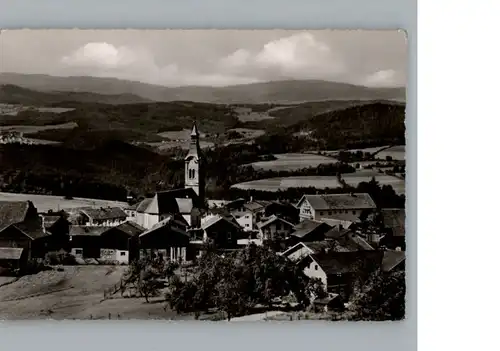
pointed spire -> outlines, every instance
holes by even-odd
[[[191,137],[198,137],[199,135],[197,127],[196,122],[194,122],[191,134]]]

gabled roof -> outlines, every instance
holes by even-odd
[[[144,212],[152,214],[181,213],[189,213],[198,200],[198,197],[195,191],[191,188],[183,188],[167,191],[157,192]]]
[[[109,228],[121,231],[126,234],[132,237],[132,236],[136,236],[145,231],[146,231],[146,229],[136,223],[131,221],[129,221],[122,223],[117,226]]]
[[[294,226],[293,224],[285,220],[274,215],[273,215],[264,221],[257,224],[258,227],[260,228],[264,228],[273,223],[277,221],[279,221],[288,225],[292,227]]]
[[[74,225],[73,224],[70,228],[69,235],[72,236],[99,236],[106,231],[110,229],[110,227],[96,226]]]
[[[263,209],[268,205],[271,203],[267,201],[252,201],[244,204],[243,203],[243,207],[248,210],[252,212],[254,212],[259,211]]]
[[[241,227],[235,220],[234,218],[230,219],[228,217],[219,215],[212,215],[201,219],[201,227],[204,231],[205,230],[217,223],[221,221],[228,223],[236,228],[240,229]]]
[[[336,242],[350,251],[371,251],[375,249],[364,239],[351,230],[341,230],[336,227],[326,233],[325,236],[328,239]]]
[[[64,219],[63,218],[63,216],[59,215],[41,215],[41,216],[43,219],[43,226],[45,229],[49,229],[50,228],[60,220]]]
[[[323,270],[327,275],[341,273],[353,273],[363,271],[367,271],[367,269],[375,269],[381,266],[384,254],[382,251],[355,251],[353,252],[332,252],[317,254],[312,254],[308,256],[315,261]]]
[[[325,226],[325,229],[331,227],[326,223],[308,219],[306,219],[301,222],[295,226],[295,230],[290,234],[298,238],[302,238],[309,234],[321,226]]]
[[[117,207],[102,207],[100,208],[85,208],[81,209],[82,214],[83,213],[93,220],[105,220],[126,219],[127,215],[121,208]]]
[[[19,223],[12,225],[12,226],[16,228],[22,232],[27,236],[33,240],[34,240],[50,236],[50,234],[44,231],[42,227],[41,222],[30,222],[25,222]]]
[[[351,194],[333,194],[311,195],[304,195],[298,203],[296,207],[300,207],[303,201],[306,199],[314,210],[353,209],[373,209],[377,206],[368,193],[353,193]]]
[[[29,209],[32,204],[30,201],[0,201],[0,231],[4,228],[13,224],[18,223],[25,221]]]
[[[183,235],[189,238],[189,234],[183,229],[172,225],[175,219],[174,216],[170,216],[156,224],[151,228],[139,234],[139,238],[150,234],[154,232],[162,229],[167,227],[171,230],[175,232]]]
[[[382,223],[385,228],[392,229],[394,236],[405,236],[405,209],[382,209],[381,211]]]
[[[384,253],[382,264],[382,270],[385,272],[389,272],[405,260],[405,251],[387,250]]]
[[[0,259],[5,260],[17,260],[21,258],[24,249],[22,248],[21,248],[20,248],[0,247]]]

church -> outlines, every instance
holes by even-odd
[[[198,228],[200,225],[202,211],[205,207],[205,182],[204,161],[202,155],[199,141],[200,135],[196,123],[195,123],[190,134],[189,149],[185,159],[185,177],[184,188],[165,191],[157,192],[153,198],[146,198],[137,205],[132,215],[134,222],[149,230],[159,223],[173,215],[181,215],[187,223],[189,227]]]

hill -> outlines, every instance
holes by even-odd
[[[7,73],[0,73],[0,84],[8,84],[45,92],[88,92],[96,94],[113,95],[131,94],[146,99],[156,101],[194,101],[211,103],[234,104],[249,103],[256,104],[272,102],[282,104],[324,100],[392,100],[405,101],[405,88],[371,88],[349,84],[314,80],[289,80],[239,85],[224,87],[191,86],[175,87],[168,87],[112,78],[82,77],[58,77],[46,75]]]
[[[99,103],[104,104],[127,104],[145,102],[151,101],[150,100],[131,94],[108,95],[98,94],[90,92],[74,92],[70,91],[56,92],[57,91],[49,92],[38,91],[9,84],[0,85],[0,103],[17,104],[35,106],[49,106],[60,103],[67,102]]]
[[[288,128],[288,132],[297,133],[305,135],[314,140],[318,141],[320,147],[327,149],[335,149],[365,145],[369,145],[404,144],[405,138],[405,105],[400,103],[375,102],[351,107],[344,109],[318,114],[308,119],[293,125]]]

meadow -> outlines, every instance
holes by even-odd
[[[405,180],[394,176],[388,175],[374,171],[363,171],[365,170],[352,173],[342,174],[342,179],[349,185],[356,188],[358,184],[362,182],[370,182],[374,176],[376,181],[380,183],[381,186],[386,185],[390,185],[394,190],[397,194],[405,194]]]
[[[47,130],[64,129],[73,129],[79,126],[74,122],[69,122],[67,123],[57,124],[40,126],[30,125],[16,125],[0,126],[0,131],[13,132],[29,134]]]
[[[0,192],[0,201],[32,201],[34,205],[38,210],[40,212],[46,212],[49,210],[57,211],[57,210],[82,207],[98,207],[117,206],[124,207],[128,205],[123,202],[111,201],[96,199],[76,198],[69,200],[65,199],[61,196],[39,195],[10,193]]]
[[[286,154],[273,154],[278,159],[270,161],[260,161],[245,165],[246,166],[252,166],[256,170],[290,171],[292,171],[310,167],[317,167],[321,164],[333,164],[339,162],[334,158],[320,155],[303,153],[288,153]]]
[[[399,160],[404,161],[405,159],[405,145],[396,145],[398,146],[393,146],[389,148],[383,150],[377,153],[375,156],[377,159],[381,159],[385,160],[388,156],[392,157],[393,160]]]
[[[232,110],[237,114],[237,118],[242,122],[252,122],[270,119],[273,119],[274,117],[269,115],[267,112],[253,111],[252,108],[246,107],[236,107]]]
[[[230,188],[235,188],[245,190],[273,191],[284,190],[290,188],[313,187],[320,189],[331,188],[338,188],[343,186],[338,180],[336,176],[294,176],[292,177],[280,177],[263,179],[240,183],[234,185]]]

